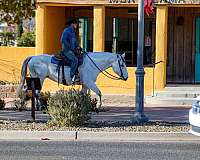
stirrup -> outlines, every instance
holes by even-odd
[[[74,75],[71,81],[72,84],[75,84],[76,82],[80,82],[80,76],[78,75]]]
[[[74,75],[71,80],[71,82],[73,85],[76,81],[76,75]]]

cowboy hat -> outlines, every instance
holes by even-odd
[[[67,22],[66,24],[69,25],[74,24],[78,23],[77,24],[81,22],[77,19],[75,18],[70,18]]]

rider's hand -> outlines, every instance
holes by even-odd
[[[82,51],[82,48],[80,46],[76,48],[76,53],[77,51],[78,55],[81,55]]]
[[[79,45],[76,49],[77,50],[82,51],[82,49]]]

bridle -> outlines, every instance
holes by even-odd
[[[124,75],[122,71],[122,67],[124,67],[124,64],[120,64],[119,56],[120,56],[120,57],[125,64],[126,64],[124,58],[120,55],[117,55],[119,68],[120,68],[121,76],[119,77],[116,76],[111,74],[105,70],[106,71],[102,71],[97,65],[91,58],[86,51],[82,51],[91,61],[100,72],[107,77],[114,80],[125,80],[126,78],[125,79]]]
[[[118,65],[119,65],[120,71],[121,72],[121,76],[120,77],[121,77],[121,79],[125,80],[126,78],[124,76],[123,72],[122,72],[122,67],[124,67],[124,64],[126,64],[126,62],[125,59],[121,55],[117,55],[117,57],[119,57],[120,56],[120,58],[121,58],[122,62],[123,62],[121,65],[120,62],[119,58],[118,58]],[[123,64],[123,63],[125,63]]]

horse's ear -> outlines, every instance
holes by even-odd
[[[125,51],[122,55],[123,58],[125,58]]]

